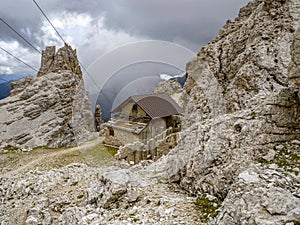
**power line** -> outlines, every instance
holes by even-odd
[[[32,1],[36,4],[36,5],[40,11],[44,16],[52,27],[56,32],[63,42],[66,43],[65,41],[57,30],[51,22],[50,20],[38,4],[35,0]]]
[[[33,1],[40,11],[44,16],[52,27],[63,42],[65,45],[66,43],[66,42],[55,27],[54,26],[43,10],[35,0],[33,0]],[[97,83],[88,72],[87,70],[80,61],[78,58],[78,61],[80,65],[83,69],[94,84],[99,90],[100,88]],[[74,57],[75,57],[73,53],[74,52],[71,52]]]
[[[21,38],[29,45],[34,49],[40,54],[41,54],[41,51],[39,50],[34,46],[18,32],[4,20],[1,18],[0,19],[2,23],[3,23],[13,31]]]
[[[87,70],[79,60],[78,60],[80,65],[84,70],[88,76],[92,81],[97,88],[100,89],[100,88],[97,83],[88,72]]]
[[[9,81],[0,77],[0,80],[7,82],[9,82]]]
[[[39,71],[22,60],[15,56],[11,53],[4,49],[5,48],[0,47],[1,51],[2,50],[14,58],[27,66],[33,70],[37,72]]]

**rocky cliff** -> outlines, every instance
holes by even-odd
[[[29,77],[11,84],[11,96],[0,101],[0,144],[4,147],[8,145],[12,146],[29,147],[43,146],[54,147],[73,146],[79,141],[88,138],[94,130],[94,120],[87,94],[85,93],[83,83],[81,70],[77,58],[76,53],[70,46],[66,45],[56,52],[54,47],[48,47],[43,51],[42,56],[41,66],[37,77]]]
[[[299,87],[299,67],[300,57],[299,50],[300,2],[296,0],[255,0],[240,10],[238,17],[233,22],[227,21],[226,25],[222,28],[217,37],[200,51],[195,59],[188,63],[187,70],[188,78],[184,88],[189,97],[185,113],[185,121],[180,143],[169,155],[167,166],[170,181],[179,182],[183,188],[195,194],[202,195],[207,193],[215,196],[222,200],[226,199],[217,224],[281,224],[300,221],[299,195],[300,191],[299,173],[300,163],[300,110]],[[269,209],[263,202],[275,202],[279,204],[277,209]],[[289,180],[286,185],[280,184],[280,177],[285,177]],[[280,205],[283,200],[281,196],[286,196],[288,206]],[[239,177],[245,178],[244,184]],[[289,189],[289,185],[294,186],[293,190]],[[258,178],[251,182],[251,177]],[[292,214],[287,215],[291,209]],[[248,176],[244,174],[253,174]]]
[[[167,91],[182,103],[185,109],[182,131],[178,145],[166,156],[154,163],[145,162],[127,169],[127,165],[104,168],[93,168],[80,164],[72,164],[62,168],[43,172],[36,169],[13,175],[4,173],[0,178],[0,201],[3,205],[0,216],[4,224],[160,224],[276,225],[300,225],[300,105],[299,94],[300,30],[300,0],[254,0],[241,10],[237,19],[233,22],[228,21],[217,37],[200,51],[197,57],[187,64],[188,79],[181,94],[176,83],[166,82],[157,87],[156,92]],[[73,140],[71,117],[65,117],[71,113],[70,106],[73,98],[75,80],[73,76],[75,70],[55,71],[51,70],[45,75],[41,75],[37,78],[28,78],[14,85],[14,96],[0,103],[1,137],[13,137],[7,141],[15,142],[25,140],[15,135],[24,132],[29,139],[24,143],[33,142],[54,133],[54,137],[44,140],[56,140],[54,144],[64,140]],[[177,184],[169,184],[165,178],[178,184],[198,198],[187,197],[186,193],[177,189]],[[83,114],[80,110],[74,120],[82,122]],[[78,97],[80,103],[84,98],[83,85]],[[33,124],[38,124],[41,128],[35,130]],[[42,109],[49,107],[46,115]],[[11,117],[10,111],[16,116]],[[33,107],[29,111],[26,107]],[[32,98],[30,102],[25,100]]]

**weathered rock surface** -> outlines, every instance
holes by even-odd
[[[56,53],[56,50],[55,46],[51,46],[46,48],[46,50],[42,52],[41,68],[40,69],[37,76],[39,77],[51,73],[61,73],[61,71],[70,71],[75,74],[77,75],[78,79],[82,79],[82,73],[77,56],[76,50],[73,50],[70,46],[66,45],[64,46],[66,47],[60,48]]]
[[[183,131],[178,146],[169,154],[167,164],[170,181],[179,182],[183,188],[195,194],[211,194],[225,201],[224,212],[226,207],[230,213],[231,220],[223,220],[219,218],[220,224],[286,224],[291,217],[295,221],[299,222],[297,215],[285,214],[280,220],[276,210],[268,213],[261,212],[259,222],[253,223],[248,223],[247,213],[251,213],[251,206],[260,205],[260,196],[266,195],[264,199],[268,202],[274,200],[272,194],[280,193],[281,198],[286,193],[284,201],[291,202],[293,210],[299,210],[295,206],[300,197],[292,193],[283,185],[280,190],[275,189],[257,194],[248,208],[246,202],[242,214],[231,213],[239,204],[226,199],[233,195],[235,199],[249,192],[254,193],[256,189],[252,186],[242,186],[239,190],[240,180],[238,176],[252,164],[263,164],[274,163],[284,169],[279,176],[293,176],[293,172],[298,175],[300,154],[299,150],[300,130],[300,106],[298,76],[300,56],[298,52],[299,48],[300,2],[296,0],[271,1],[267,0],[255,0],[240,10],[238,18],[234,22],[228,21],[217,37],[200,51],[197,57],[187,64],[188,77],[184,89],[189,96],[183,121]],[[299,192],[299,175],[294,182],[295,187]],[[285,204],[276,206],[284,208]],[[238,218],[243,215],[242,221]]]
[[[110,208],[112,204],[117,202],[128,190],[133,192],[132,187],[140,185],[138,181],[140,180],[137,174],[131,173],[127,170],[118,170],[112,172],[106,173],[101,176],[100,179],[91,184],[91,187],[87,191],[87,196],[88,202],[92,204],[94,203],[99,206],[105,208]],[[134,201],[136,201],[139,197],[137,192],[133,193],[138,195],[137,196]]]
[[[258,225],[277,224],[299,224],[300,218],[300,194],[299,175],[298,177],[285,171],[273,164],[274,165],[260,166],[253,165],[240,173],[236,181],[232,186],[220,210],[219,217],[215,224],[223,225],[242,224],[254,224]]]
[[[166,94],[170,96],[178,105],[184,109],[185,109],[187,101],[188,101],[188,96],[185,90],[181,87],[180,83],[176,80],[165,80],[167,81],[163,81],[158,84],[153,91],[153,93],[160,94]]]
[[[64,225],[75,224],[110,224],[114,225],[129,224],[193,224],[202,224],[198,219],[198,212],[194,207],[195,198],[186,196],[184,192],[174,185],[169,185],[166,180],[162,180],[153,176],[154,171],[145,171],[143,167],[139,166],[128,169],[113,168],[92,168],[82,164],[72,164],[60,169],[53,169],[47,172],[42,172],[36,169],[24,174],[19,174],[12,177],[0,177],[0,201],[1,205],[0,216],[1,224],[41,224],[45,225],[56,224]]]
[[[105,131],[103,129],[101,130],[102,127],[100,126],[105,122],[102,119],[102,111],[100,105],[96,105],[95,112],[95,123],[96,131],[101,133],[102,135]]]
[[[40,146],[59,147],[76,145],[77,142],[88,138],[94,130],[94,119],[88,97],[84,90],[84,88],[81,71],[77,60],[76,53],[72,50],[70,46],[66,45],[55,54],[55,47],[48,47],[43,53],[42,65],[38,77],[29,77],[12,84],[11,96],[0,101],[0,145],[4,143],[13,146],[26,146],[33,147]]]

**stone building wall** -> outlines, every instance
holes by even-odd
[[[144,111],[140,106],[137,106],[137,114],[135,115],[132,114],[132,109],[135,104],[134,102],[130,102],[125,105],[124,106],[122,109],[121,114],[124,115],[138,117],[147,117],[147,115]]]
[[[139,135],[137,134],[133,134],[133,133],[118,129],[114,128],[114,135],[123,145],[127,145],[126,144],[134,142],[139,140]]]
[[[156,161],[164,155],[167,155],[170,151],[172,149],[176,146],[179,139],[179,133],[173,133],[172,128],[169,128],[154,137],[149,139],[146,143],[142,143],[141,141],[137,141],[120,147],[118,153],[114,157],[119,160],[124,160],[131,164],[137,164],[144,160],[152,160]]]

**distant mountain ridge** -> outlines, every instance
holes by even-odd
[[[32,74],[28,74],[22,73],[24,74],[0,74],[0,99],[2,99],[8,97],[10,94],[10,83],[21,79],[25,77],[29,76]]]
[[[183,74],[172,76],[173,75],[164,74],[160,74],[160,78],[163,80],[176,80],[180,83],[181,87],[183,87],[185,83],[187,75],[186,77],[186,73],[183,73]]]

